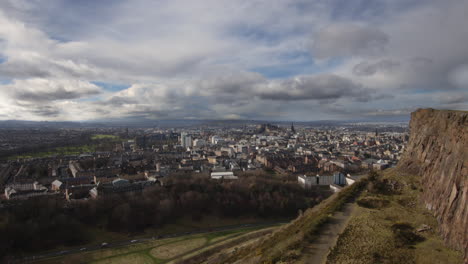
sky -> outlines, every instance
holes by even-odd
[[[0,120],[79,121],[121,119],[125,120],[196,119],[244,119],[298,121],[323,120],[381,120],[404,117],[418,108],[428,108],[468,110],[468,0],[190,0],[1,0],[0,5]]]

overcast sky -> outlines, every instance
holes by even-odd
[[[426,107],[468,110],[468,0],[295,0],[98,0],[1,0],[0,5],[0,119],[49,120],[67,120],[72,121],[115,118],[182,119],[255,119],[272,120],[383,119],[391,117],[404,117],[417,108]]]

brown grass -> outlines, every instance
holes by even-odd
[[[400,188],[399,192],[387,194],[380,194],[373,192],[363,192],[360,199],[367,198],[389,200],[387,206],[374,208],[358,207],[351,218],[348,226],[338,240],[336,245],[329,254],[327,263],[334,264],[349,264],[354,263],[367,264],[380,263],[384,264],[397,263],[437,263],[442,264],[447,263],[463,263],[461,252],[446,248],[437,233],[437,222],[418,200],[419,189],[414,187],[419,186],[419,178],[413,175],[409,175],[395,170],[386,170],[380,180],[386,179],[393,182],[397,181]],[[419,233],[414,229],[423,224],[429,225],[433,229]]]
[[[206,238],[196,238],[194,239],[189,239],[185,240],[160,246],[155,248],[150,251],[151,255],[157,258],[162,259],[170,259],[177,256],[188,252],[189,251],[193,250],[202,246],[207,242]]]

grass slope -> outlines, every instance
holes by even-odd
[[[348,225],[329,254],[327,264],[337,264],[396,263],[463,263],[462,256],[460,252],[447,248],[437,233],[437,221],[424,207],[419,201],[418,197],[421,191],[418,177],[392,169],[385,171],[381,177],[369,185],[366,191],[362,192],[357,202],[359,206],[351,218]],[[427,225],[432,229],[421,232],[416,230],[423,225]]]
[[[333,213],[339,210],[348,202],[354,199],[368,183],[368,179],[365,177],[356,183],[343,189],[318,205],[305,211],[303,214],[289,224],[284,226],[277,231],[258,242],[235,251],[219,263],[292,263],[299,261],[304,250],[309,244],[314,241],[319,233],[322,226],[329,221]]]

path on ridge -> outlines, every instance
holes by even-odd
[[[326,262],[328,255],[330,251],[335,245],[338,239],[339,235],[343,232],[347,225],[351,216],[354,211],[356,207],[356,203],[346,203],[341,210],[334,213],[328,223],[325,224],[322,228],[316,239],[306,247],[301,259],[298,263],[322,264]]]

